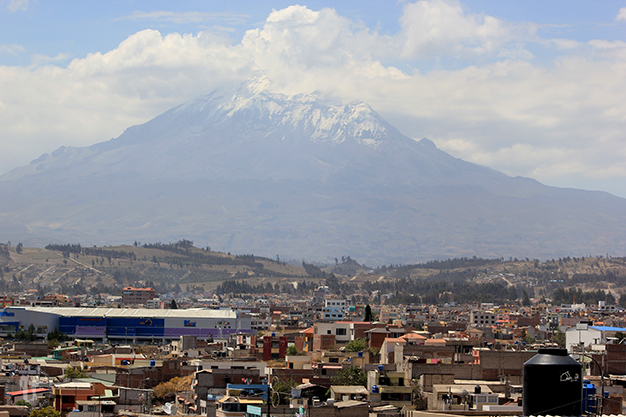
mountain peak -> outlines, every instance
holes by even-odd
[[[433,141],[429,140],[429,139],[425,137],[418,141],[418,145],[419,144],[425,148],[430,149],[438,149]]]
[[[363,102],[330,103],[317,94],[284,95],[273,91],[270,78],[259,76],[243,84],[222,88],[168,111],[146,123],[127,129],[120,137],[84,148],[64,147],[0,177],[0,234],[16,240],[79,241],[90,244],[109,244],[120,241],[178,239],[182,236],[227,251],[323,260],[345,253],[364,261],[401,263],[458,256],[506,256],[552,257],[590,253],[623,253],[626,249],[626,200],[580,191],[549,188],[535,182],[513,178],[448,155],[427,138],[416,141],[403,135]]]
[[[319,93],[287,95],[271,91],[271,80],[265,76],[259,76],[235,87],[219,88],[208,94],[190,101],[173,110],[173,114],[187,118],[189,114],[195,114],[193,123],[199,130],[205,130],[219,124],[237,125],[236,130],[246,130],[246,136],[255,135],[263,137],[266,141],[276,138],[283,140],[307,142],[328,143],[333,146],[354,142],[367,147],[376,148],[382,143],[396,137],[403,137],[400,133],[383,120],[368,104],[356,99],[347,103],[334,103],[323,99]]]
[[[244,82],[240,86],[240,90],[247,90],[253,94],[257,94],[261,92],[265,92],[269,91],[272,84],[271,80],[268,76],[264,75],[257,75]]]

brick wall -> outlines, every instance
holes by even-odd
[[[524,363],[536,355],[536,352],[516,351],[480,351],[480,366],[482,369],[482,376],[478,379],[489,380],[498,380],[502,376],[506,375],[515,376],[522,376],[522,372]]]
[[[619,415],[623,414],[622,409],[622,400],[623,400],[622,396],[614,395],[610,395],[609,398],[605,398],[603,404],[603,415]]]
[[[334,347],[336,343],[335,335],[325,335],[315,334],[313,341],[313,350],[317,350],[330,349]]]
[[[340,408],[333,406],[329,406],[315,407],[309,408],[309,417],[368,417],[369,415],[368,405],[365,403],[361,405],[349,407]]]
[[[443,364],[426,364],[408,363],[410,364],[407,370],[407,379],[419,378],[422,374],[453,374],[455,379],[471,379],[475,380],[482,379],[482,372],[481,367],[477,365],[459,364],[453,364],[449,365]]]
[[[424,392],[432,392],[432,388],[434,384],[454,384],[454,378],[455,378],[454,374],[422,374],[420,378],[421,385]]]
[[[442,358],[453,358],[455,353],[455,348],[452,346],[433,346],[415,345],[411,345],[407,344],[404,348],[404,356],[417,356],[421,358],[431,359]]]

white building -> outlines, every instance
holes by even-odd
[[[581,347],[588,348],[593,345],[611,343],[612,340],[617,332],[626,333],[626,328],[622,328],[605,326],[591,326],[584,323],[580,323],[565,332],[566,338],[566,347],[569,352],[577,352]]]
[[[320,322],[316,323],[315,322],[314,331],[315,334],[328,335],[335,335],[335,340],[339,343],[347,343],[354,340],[354,323],[350,322],[343,322],[325,323]]]

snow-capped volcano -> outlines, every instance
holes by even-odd
[[[172,109],[142,125],[130,127],[120,137],[83,148],[63,147],[0,177],[0,233],[12,240],[45,244],[53,241],[99,244],[187,239],[224,251],[309,259],[329,259],[346,254],[371,263],[404,262],[463,255],[553,257],[597,253],[623,253],[626,249],[626,200],[606,194],[546,187],[531,179],[511,177],[449,156],[428,139],[416,141],[405,136],[363,102],[328,103],[315,94],[286,96],[268,90],[269,81],[261,76],[239,86],[222,88]]]
[[[349,139],[366,146],[375,148],[386,139],[402,136],[396,129],[389,125],[366,103],[356,100],[346,104],[324,104],[316,94],[309,95],[301,94],[289,96],[268,91],[269,80],[264,76],[243,84],[233,92],[229,89],[220,89],[191,101],[173,110],[172,115],[198,114],[199,124],[208,127],[226,120],[242,125],[250,125],[252,131],[257,130],[266,137],[289,133],[289,137],[282,137],[281,140],[304,140],[316,142],[327,142],[335,146]]]
[[[340,169],[346,162],[337,159],[346,152],[355,153],[353,147],[362,148],[364,152],[415,144],[413,140],[407,138],[387,123],[365,103],[356,101],[345,104],[325,104],[315,95],[298,95],[290,96],[264,91],[258,80],[252,83],[245,83],[236,89],[222,88],[168,111],[143,125],[131,127],[120,137],[85,148],[62,147],[50,155],[44,155],[27,166],[4,175],[0,180],[11,180],[45,171],[64,169],[72,177],[105,171],[121,173],[130,170],[145,177],[228,178],[310,178],[320,174],[327,178],[329,169]],[[288,170],[289,166],[297,168],[296,172]],[[313,172],[317,168],[327,173]]]

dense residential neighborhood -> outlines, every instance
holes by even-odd
[[[62,415],[77,417],[113,416],[122,413],[185,414],[230,417],[278,415],[291,416],[326,416],[417,415],[424,410],[449,412],[484,411],[492,415],[500,413],[522,413],[523,365],[546,348],[563,347],[582,364],[586,389],[604,391],[603,414],[622,414],[623,386],[626,382],[626,311],[603,301],[593,304],[554,304],[533,298],[529,305],[482,303],[458,304],[453,301],[440,304],[354,304],[320,285],[307,297],[284,294],[258,294],[245,300],[236,296],[209,294],[204,298],[178,298],[175,303],[160,300],[153,288],[125,287],[121,296],[99,295],[97,304],[92,296],[38,295],[35,290],[4,297],[0,318],[0,335],[4,340],[2,359],[4,408],[12,415],[25,415],[24,407],[39,409],[51,407]]]

